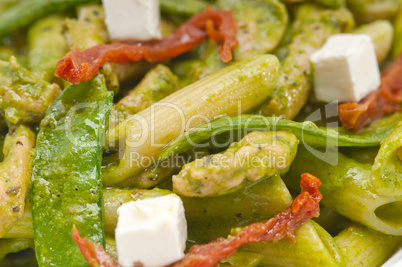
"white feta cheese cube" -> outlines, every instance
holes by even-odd
[[[117,209],[118,217],[118,221],[115,235],[118,258],[119,263],[123,266],[132,267],[135,262],[141,262],[144,266],[155,267],[168,265],[184,257],[184,251],[186,246],[187,230],[183,204],[180,198],[174,194],[141,200],[133,201],[124,204]]]
[[[144,41],[154,39],[160,39],[161,36],[159,2],[158,0],[103,0],[103,4],[106,18],[105,21],[110,35],[113,40],[133,40]]]
[[[325,102],[331,102],[337,100],[340,102],[345,102],[349,101],[358,102],[370,92],[377,89],[380,84],[380,74],[374,46],[371,39],[368,35],[360,34],[337,34],[330,37],[321,49],[312,54],[310,58],[312,65],[314,76],[314,89],[317,100]]]

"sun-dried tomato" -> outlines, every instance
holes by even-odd
[[[159,41],[142,42],[101,44],[79,52],[78,48],[74,48],[68,53],[57,63],[56,76],[67,80],[74,84],[91,79],[99,72],[99,68],[106,62],[123,63],[130,61],[137,61],[144,59],[150,62],[159,62],[167,59],[176,57],[184,53],[189,51],[198,45],[208,36],[215,41],[220,44],[220,51],[221,59],[225,62],[229,62],[232,58],[232,51],[238,44],[236,37],[236,23],[233,17],[233,11],[215,10],[209,8],[204,11],[194,16],[188,21],[180,26],[174,33]]]
[[[300,227],[304,223],[311,218],[319,216],[319,203],[322,198],[322,194],[317,190],[321,183],[319,179],[308,173],[303,173],[301,181],[302,192],[293,200],[291,207],[287,210],[278,214],[273,218],[267,221],[252,224],[243,228],[229,238],[228,239],[220,238],[207,244],[192,246],[184,258],[170,266],[175,267],[186,267],[190,266],[197,267],[202,267],[213,266],[221,260],[234,254],[241,245],[248,243],[254,243],[264,241],[275,241],[287,237],[295,243],[294,231]]]
[[[318,189],[321,184],[320,180],[311,174],[304,173],[300,182],[303,191],[295,198],[288,210],[278,214],[273,218],[267,221],[252,224],[244,227],[227,239],[221,237],[207,244],[192,246],[183,259],[168,266],[171,267],[204,267],[213,266],[221,260],[234,254],[241,245],[248,243],[279,240],[286,237],[295,242],[294,231],[298,229],[301,225],[311,218],[319,216],[319,203],[322,198],[322,196]],[[116,267],[120,266],[105,251],[102,247],[93,243],[86,238],[81,238],[75,228],[73,234],[73,238],[77,243],[88,262],[92,267],[99,266],[112,267]]]
[[[341,104],[338,107],[339,118],[344,126],[356,132],[377,119],[394,112],[402,110],[402,56],[401,56],[384,70],[381,76],[381,84],[378,90],[372,92],[368,95],[359,103],[353,102]]]

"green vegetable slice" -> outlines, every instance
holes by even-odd
[[[191,129],[184,134],[173,140],[164,147],[158,154],[158,160],[164,160],[172,155],[186,152],[193,144],[202,142],[214,135],[234,130],[244,129],[265,131],[272,130],[289,130],[298,137],[301,141],[311,145],[325,146],[330,145],[350,147],[362,147],[375,146],[379,145],[381,141],[391,133],[393,129],[402,118],[402,113],[396,113],[392,115],[379,120],[358,133],[354,133],[342,127],[337,129],[325,128],[321,128],[309,121],[301,122],[297,122],[276,117],[266,117],[258,115],[225,116],[200,125]]]
[[[21,1],[16,5],[8,9],[0,15],[0,38],[15,31],[19,29],[27,26],[37,19],[50,14],[54,13],[61,12],[79,5],[94,2],[101,2],[98,0],[31,0],[27,1]]]
[[[402,122],[382,143],[379,151],[375,159],[374,165],[372,167],[372,174],[371,181],[376,191],[380,194],[386,196],[398,196],[402,195]]]
[[[35,251],[40,266],[64,266],[67,262],[71,266],[88,266],[78,247],[71,237],[73,224],[92,241],[103,245],[104,241],[102,213],[100,169],[101,153],[101,144],[106,124],[112,103],[113,93],[107,91],[103,76],[99,75],[93,80],[68,87],[49,109],[41,123],[40,129],[37,140],[37,151],[32,178],[33,184],[32,210],[34,229]]]

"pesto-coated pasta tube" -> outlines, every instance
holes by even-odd
[[[399,0],[347,0],[347,6],[352,12],[355,18],[358,23],[367,23],[372,22],[376,20],[385,19],[389,20],[393,18],[398,10],[399,4]]]
[[[332,10],[309,4],[304,4],[298,10],[291,31],[291,42],[285,47],[287,55],[282,64],[279,75],[278,82],[271,96],[261,105],[257,108],[256,112],[265,116],[281,116],[288,119],[293,119],[305,104],[311,90],[310,75],[310,63],[309,59],[311,55],[322,46],[330,35],[342,32],[348,32],[353,27],[354,23],[352,15],[347,9],[343,8]]]
[[[0,264],[2,260],[8,253],[13,253],[29,248],[34,248],[34,243],[33,239],[23,238],[15,238],[11,239],[0,239]]]
[[[291,196],[285,185],[279,176],[275,176],[263,180],[251,187],[245,188],[234,193],[218,197],[205,198],[203,199],[187,197],[182,198],[185,208],[188,227],[189,240],[199,243],[203,243],[208,242],[220,236],[227,236],[230,232],[232,228],[244,226],[250,223],[260,221],[267,219],[288,208],[292,201]],[[123,189],[111,188],[103,190],[103,208],[104,230],[106,235],[114,236],[114,232],[117,222],[117,209],[123,203],[136,200],[161,196],[171,194],[170,190],[158,189],[147,190],[141,189]],[[5,235],[5,238],[33,238],[32,218],[29,206],[25,211],[23,218]]]
[[[375,190],[380,194],[386,196],[393,196],[397,197],[402,195],[402,122],[382,143],[379,151],[375,159],[374,163],[372,167],[372,172],[371,181],[373,185]]]
[[[146,109],[129,117],[123,122],[109,131],[109,146],[120,139],[123,143],[118,148],[124,150],[124,155],[117,166],[113,165],[103,170],[103,181],[106,186],[117,184],[137,174],[154,163],[158,152],[170,141],[189,129],[216,116],[227,114],[243,113],[248,112],[270,95],[276,83],[279,66],[278,59],[272,55],[261,55],[227,67],[172,94]]]
[[[339,248],[340,253],[345,260],[346,266],[354,267],[377,266],[381,266],[387,258],[393,254],[399,247],[402,241],[402,236],[393,236],[387,235],[377,232],[357,223],[352,223],[347,227],[334,238],[335,242]]]
[[[393,37],[394,33],[393,26],[389,21],[385,20],[378,20],[368,24],[362,25],[353,31],[353,33],[358,34],[365,34],[369,35],[373,42],[378,62],[381,63],[387,56],[390,51],[392,44]]]
[[[285,177],[285,181],[292,186],[297,186],[297,181],[296,177],[305,172],[308,172],[320,178],[322,185],[320,189],[323,195],[322,203],[340,214],[379,232],[391,235],[402,235],[402,219],[401,215],[402,201],[402,195],[388,196],[383,196],[377,193],[371,182],[371,165],[360,163],[337,152],[334,147],[328,147],[325,153],[321,151],[309,146],[308,149],[303,145],[299,145],[298,152],[294,161]]]
[[[260,0],[251,1],[245,0],[219,0],[216,4],[217,8],[225,10],[232,10],[234,13],[234,17],[237,24],[237,29],[236,36],[239,43],[238,47],[234,51],[234,60],[238,60],[247,59],[254,56],[271,52],[277,47],[285,32],[289,20],[286,6],[278,0],[270,0],[272,1]],[[188,60],[181,61],[173,65],[173,70],[180,77],[179,81],[182,87],[190,84],[226,66],[219,57],[219,47],[214,41],[206,40],[194,57]]]
[[[244,244],[239,250],[259,253],[262,257],[262,261],[260,262],[260,266],[291,266],[310,267],[333,266],[344,266],[344,262],[339,250],[332,237],[323,228],[313,221],[311,220],[295,231],[296,243],[293,243],[285,238],[279,241],[273,242],[267,241],[256,243]]]

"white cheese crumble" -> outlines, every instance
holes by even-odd
[[[337,34],[330,37],[321,49],[315,52],[310,58],[312,65],[314,76],[314,89],[317,100],[325,102],[331,102],[337,100],[340,102],[345,102],[350,101],[357,102],[364,98],[370,92],[377,89],[380,84],[380,74],[374,46],[371,39],[368,35],[360,34]]]
[[[153,39],[161,39],[160,17],[159,2],[158,0],[103,0],[103,4],[105,12],[105,22],[112,40],[132,40],[145,41]]]
[[[135,262],[141,262],[146,267],[155,267],[168,265],[184,257],[184,251],[186,246],[187,230],[183,204],[180,198],[174,194],[141,200],[133,201],[124,204],[117,210],[118,216],[118,221],[115,233],[116,244],[119,264],[126,267],[133,267]]]

